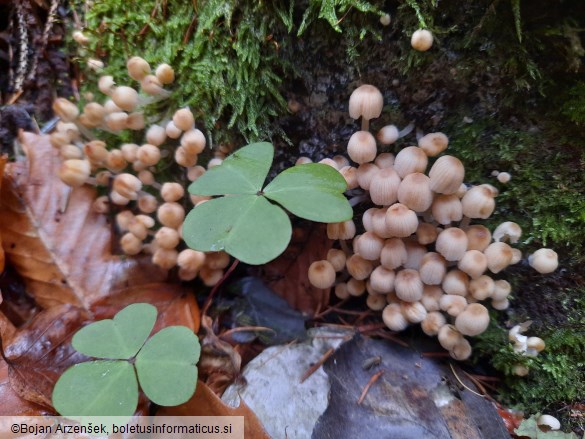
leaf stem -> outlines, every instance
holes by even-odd
[[[223,276],[213,287],[204,304],[203,308],[201,312],[202,317],[205,316],[214,296],[219,288],[223,283],[231,274],[235,269],[239,263],[239,259],[235,259],[230,267]]]

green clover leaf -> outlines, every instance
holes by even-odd
[[[224,160],[222,164],[211,169],[196,180],[189,188],[190,193],[197,195],[226,195],[208,201],[195,208],[187,215],[183,227],[183,237],[189,247],[202,251],[224,251],[248,264],[263,264],[279,256],[286,248],[290,240],[292,231],[290,220],[282,207],[302,218],[322,222],[339,222],[349,220],[353,214],[351,206],[343,194],[347,188],[345,180],[335,169],[323,164],[311,164],[296,166],[284,171],[262,190],[262,186],[267,176],[273,157],[273,145],[264,142],[252,144],[242,148]],[[270,201],[278,203],[281,207]]]

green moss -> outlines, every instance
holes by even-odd
[[[284,77],[295,77],[295,68],[290,59],[284,56],[298,34],[302,34],[316,22],[324,20],[337,32],[343,32],[350,36],[352,42],[347,44],[347,53],[355,58],[357,44],[373,28],[360,20],[366,13],[376,18],[379,13],[375,5],[362,0],[340,0],[310,1],[305,11],[293,2],[272,2],[208,0],[197,2],[195,11],[191,2],[173,1],[160,2],[152,0],[137,3],[130,9],[123,0],[97,0],[86,13],[87,27],[95,38],[90,51],[107,62],[105,73],[110,74],[120,83],[128,83],[125,67],[126,58],[137,55],[143,57],[153,65],[165,62],[176,68],[176,79],[171,97],[159,111],[188,105],[207,128],[217,132],[216,140],[225,140],[240,135],[247,141],[270,138],[274,135],[284,135],[273,124],[274,117],[287,113],[287,103],[280,89]],[[168,114],[158,112],[159,117],[170,117]]]

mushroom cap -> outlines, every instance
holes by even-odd
[[[376,135],[378,142],[384,145],[389,145],[394,143],[399,137],[399,132],[398,128],[394,125],[386,125],[380,129]]]
[[[364,84],[353,91],[350,97],[349,104],[349,113],[351,118],[356,119],[362,117],[368,120],[379,117],[383,108],[383,96],[379,89],[372,85]]]
[[[493,192],[485,185],[481,185],[472,188],[467,191],[461,200],[463,212],[464,215],[470,218],[476,218],[487,219],[493,213],[495,206],[495,202]]]
[[[476,250],[483,251],[490,245],[491,241],[491,233],[488,228],[482,225],[471,225],[465,231],[468,238],[468,250]]]
[[[387,304],[386,300],[385,295],[381,294],[368,294],[366,300],[366,304],[370,309],[375,311],[379,311],[383,310],[386,306]]]
[[[447,136],[443,133],[439,132],[429,133],[422,137],[418,141],[418,146],[425,152],[428,157],[434,157],[438,155],[445,150],[448,146],[448,140]]]
[[[406,175],[398,187],[397,196],[399,202],[405,205],[410,209],[416,212],[424,212],[430,207],[433,202],[433,194],[430,188],[430,178],[419,172]]]
[[[395,203],[387,209],[385,216],[385,221],[388,232],[393,236],[398,237],[407,237],[416,232],[419,222],[416,213],[401,203]]]
[[[441,327],[447,323],[444,315],[440,312],[436,311],[432,311],[427,313],[426,317],[424,319],[421,323],[421,327],[424,333],[430,336],[436,336],[438,333]]]
[[[509,240],[512,243],[516,243],[519,239],[522,233],[522,230],[518,224],[510,221],[507,221],[497,226],[492,235],[493,239],[497,242]]]
[[[356,131],[350,138],[348,142],[347,151],[350,158],[356,163],[361,164],[371,162],[376,158],[377,148],[374,136],[369,131]]]
[[[462,271],[469,275],[473,279],[480,277],[484,273],[487,268],[487,259],[485,255],[478,250],[467,250],[459,262],[458,263],[458,268]]]
[[[530,266],[540,273],[545,274],[550,273],[556,270],[558,266],[558,257],[557,253],[550,249],[546,248],[542,248],[537,250],[534,254],[530,255],[528,259]]]
[[[374,174],[369,186],[370,193],[370,197],[373,203],[377,205],[388,206],[396,202],[400,185],[401,185],[401,180],[397,172],[393,168],[389,167],[389,168],[380,169]]]
[[[462,334],[456,329],[454,325],[449,324],[441,327],[438,333],[438,338],[439,342],[444,349],[448,350],[452,350],[456,344],[460,342],[463,338]]]
[[[440,309],[446,312],[451,316],[455,317],[461,313],[467,306],[467,300],[462,296],[458,295],[444,294],[439,301]]]
[[[466,233],[460,229],[455,227],[451,227],[441,231],[438,236],[435,244],[436,250],[439,253],[448,261],[457,261],[462,258],[467,250],[468,244],[468,239]]]
[[[376,164],[372,163],[363,163],[358,166],[356,174],[358,183],[361,188],[365,190],[369,190],[371,182],[373,178],[380,169]]]
[[[559,430],[561,426],[559,420],[553,416],[544,414],[540,416],[537,420],[537,425],[540,426],[546,426],[551,430]]]
[[[442,289],[446,294],[451,295],[467,296],[469,287],[469,279],[467,275],[463,271],[456,269],[451,269],[445,276],[441,284]]]
[[[467,359],[471,356],[472,350],[471,346],[466,339],[462,338],[450,351],[449,353],[451,357],[459,361],[462,361]]]
[[[475,336],[481,334],[487,329],[490,320],[488,311],[486,307],[478,303],[471,303],[456,317],[455,324],[456,328],[464,335],[471,336]]]
[[[395,285],[395,280],[396,276],[394,270],[389,270],[380,265],[374,269],[370,275],[369,281],[372,288],[378,292],[385,294],[394,291]]]
[[[448,155],[446,155],[441,157],[434,163],[429,172],[429,176],[431,180],[431,189],[435,192],[445,194],[453,194],[457,192],[463,182],[465,171],[464,167],[461,161],[455,157]]]
[[[422,297],[424,287],[419,275],[418,271],[411,269],[403,269],[397,273],[394,286],[397,297],[402,300],[408,302],[412,302],[419,301]]]
[[[459,197],[455,194],[445,195],[441,194],[436,196],[432,202],[431,211],[433,218],[440,224],[447,225],[454,221],[461,221],[463,216],[462,205]]]
[[[512,260],[512,256],[513,256],[511,247],[507,244],[502,242],[494,242],[487,247],[484,251],[484,255],[486,256],[488,269],[494,274],[499,272],[509,266]]]
[[[433,285],[424,285],[423,294],[421,301],[427,310],[429,312],[436,311],[440,311],[440,306],[439,302],[442,296],[443,296],[443,292],[439,286]]]
[[[409,174],[416,173],[424,173],[428,164],[428,158],[422,149],[416,146],[410,146],[403,149],[396,155],[394,163],[394,168],[401,178],[405,178]]]
[[[317,288],[323,289],[330,288],[335,282],[336,273],[332,265],[329,261],[325,260],[320,260],[312,263],[309,268],[308,273],[308,277],[311,284]]]
[[[494,280],[490,277],[486,275],[482,275],[477,278],[470,281],[469,286],[469,291],[472,297],[477,300],[483,300],[487,298],[492,296],[495,289],[495,284]]]
[[[418,51],[425,51],[429,50],[432,46],[433,42],[433,35],[429,30],[425,29],[419,29],[414,32],[411,38],[411,44],[412,48]]]
[[[389,303],[384,309],[382,313],[382,318],[387,327],[393,331],[400,331],[404,330],[408,326],[408,322],[402,313],[400,305],[396,303]]]
[[[374,268],[372,262],[365,259],[359,255],[355,254],[348,258],[347,257],[346,266],[347,270],[351,276],[358,280],[365,280],[370,275]]]
[[[380,255],[380,259],[381,265],[387,269],[392,270],[398,268],[406,263],[407,258],[407,254],[406,247],[404,243],[401,239],[395,238],[389,238],[391,239],[386,239]]]
[[[423,257],[419,268],[421,280],[427,285],[440,285],[445,277],[447,266],[447,262],[440,254],[433,252],[428,252]]]
[[[406,302],[402,301],[400,305],[401,305],[401,310],[406,319],[411,323],[419,323],[423,321],[427,316],[427,312],[422,303],[418,302]]]
[[[380,254],[384,244],[384,239],[380,237],[373,232],[366,232],[361,235],[354,248],[355,253],[363,257],[364,259],[372,261],[376,260],[380,258]]]

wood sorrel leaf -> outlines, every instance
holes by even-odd
[[[292,167],[282,172],[262,191],[266,197],[279,203],[292,213],[300,217],[314,221],[330,223],[349,220],[353,215],[352,208],[343,194],[347,188],[346,182],[339,172],[328,165],[312,163]]]
[[[154,306],[144,303],[128,305],[115,315],[113,319],[102,320],[91,324],[83,328],[76,333],[72,340],[73,347],[81,353],[91,357],[113,359],[129,359],[137,353],[148,337],[154,326],[158,312]]]
[[[132,416],[138,404],[138,386],[133,366],[128,361],[94,361],[75,365],[65,371],[55,385],[52,396],[52,401],[55,408],[61,415],[71,417],[94,416]]]
[[[141,388],[150,400],[160,405],[173,406],[186,402],[194,393],[197,381],[198,372],[196,364],[200,356],[200,347],[198,338],[192,331],[183,326],[172,326],[163,329],[150,338],[136,357],[136,368]]]
[[[202,251],[217,251],[224,250],[235,257],[248,264],[263,264],[275,258],[284,251],[290,240],[292,230],[290,221],[286,213],[279,207],[272,204],[262,196],[252,195],[242,195],[238,196],[228,196],[210,200],[196,207],[187,215],[183,227],[183,238],[189,247]]]
[[[208,196],[234,194],[256,194],[261,190],[273,160],[274,149],[271,143],[261,142],[248,145],[238,150],[224,160],[221,165],[214,167],[206,172],[190,185],[189,192],[196,195],[204,195]]]

